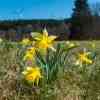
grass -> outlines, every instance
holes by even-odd
[[[74,54],[80,50],[81,49],[85,47],[89,49],[91,49],[90,44],[89,46],[89,41],[79,41],[81,42],[74,41],[81,44],[80,47],[76,48],[69,54],[69,61],[65,68],[64,69],[64,74],[61,70],[58,72],[57,79],[49,85],[48,85],[44,83],[43,87],[38,88],[40,87],[33,88],[26,86],[20,79],[20,75],[19,73],[21,69],[17,55],[17,48],[15,45],[17,44],[11,44],[15,46],[13,48],[9,47],[10,48],[5,47],[1,47],[0,50],[0,100],[100,100],[100,45],[100,41],[95,41],[96,46],[95,51],[97,55],[95,61],[95,62],[93,65],[87,66],[87,70],[85,71],[83,71],[72,64],[71,61],[73,60],[73,56],[70,56],[70,55]]]

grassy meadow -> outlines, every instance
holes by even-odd
[[[32,86],[28,84],[25,84],[22,78],[21,73],[22,68],[23,64],[21,64],[20,58],[18,52],[21,48],[19,44],[20,43],[12,42],[7,42],[6,40],[5,44],[3,41],[0,45],[1,46],[0,49],[0,100],[100,100],[100,45],[100,41],[70,41],[79,45],[78,47],[74,48],[69,52],[66,65],[63,69],[63,71],[61,67],[60,66],[57,74],[57,77],[52,81],[50,83],[43,81],[37,86]],[[91,65],[79,66],[74,65],[74,57],[81,49],[86,48],[91,51],[95,52],[95,58],[92,64]],[[95,44],[95,48],[94,49],[92,45],[91,47],[91,43],[93,43]],[[62,42],[61,44],[66,43],[66,41]],[[54,76],[52,77],[55,77],[55,73]],[[43,78],[45,81],[44,77]]]

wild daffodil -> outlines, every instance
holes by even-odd
[[[26,46],[31,44],[32,43],[28,38],[24,38],[21,42],[22,45]]]
[[[83,53],[78,53],[78,60],[76,61],[76,65],[88,64],[92,64],[93,62],[93,60],[89,58],[90,52],[81,52]]]
[[[50,37],[48,34],[47,30],[45,28],[43,31],[43,34],[39,35],[40,36],[35,37],[36,42],[36,46],[39,48],[48,49],[46,48],[51,48],[52,50],[56,50],[53,48],[54,40],[58,37],[51,35]]]
[[[23,60],[25,61],[26,60],[31,60],[32,61],[35,56],[36,50],[36,48],[35,47],[31,47],[27,49],[24,56]]]
[[[27,67],[22,73],[24,76],[26,81],[27,79],[28,82],[32,82],[34,86],[36,84],[38,87],[39,81],[42,77],[40,68],[38,67]]]
[[[66,42],[68,49],[69,49],[73,48],[77,46],[78,46],[78,45],[72,42],[68,41]]]

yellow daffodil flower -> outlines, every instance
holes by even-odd
[[[32,47],[28,48],[28,49],[25,53],[25,55],[23,59],[24,61],[27,60],[33,60],[34,56],[35,56],[35,52],[36,48],[35,47]]]
[[[43,32],[44,33],[35,38],[36,42],[36,46],[39,48],[48,49],[46,48],[51,48],[52,50],[56,50],[53,48],[54,40],[58,37],[51,35],[52,36],[48,36],[48,33],[46,29],[44,29]]]
[[[76,65],[80,65],[79,64],[81,65],[85,63],[86,64],[92,64],[94,62],[90,59],[89,58],[90,52],[82,52],[84,53],[79,53],[78,55],[78,59],[76,63]]]
[[[38,87],[39,81],[42,77],[41,72],[39,67],[27,67],[25,71],[22,72],[22,73],[25,77],[26,80],[33,83],[34,86],[35,84],[35,82]]]
[[[66,42],[66,43],[69,49],[72,48],[73,48],[77,46],[79,46],[74,43],[69,41]]]
[[[24,38],[21,42],[22,45],[26,46],[31,44],[31,42],[28,38]]]

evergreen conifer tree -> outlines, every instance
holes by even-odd
[[[74,7],[71,19],[71,23],[72,25],[71,29],[72,33],[71,34],[72,36],[70,37],[76,38],[80,39],[79,38],[83,36],[81,35],[85,32],[83,31],[86,30],[86,26],[90,26],[89,25],[91,21],[90,22],[91,18],[91,15],[92,17],[91,12],[88,4],[88,0],[75,0],[74,3]]]

